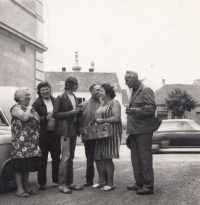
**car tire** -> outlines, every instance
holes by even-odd
[[[15,179],[15,174],[12,169],[10,160],[4,167],[4,168],[0,177],[0,193],[16,190],[17,187]]]

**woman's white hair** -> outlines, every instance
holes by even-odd
[[[31,90],[27,87],[21,87],[17,89],[14,95],[14,100],[17,102],[19,102],[20,98],[23,94],[24,92],[29,91]]]

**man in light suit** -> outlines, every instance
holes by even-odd
[[[127,134],[129,134],[129,138],[131,153],[131,158],[135,180],[135,184],[128,186],[126,189],[136,191],[136,194],[141,195],[153,194],[154,188],[154,177],[151,146],[152,148],[152,139],[155,123],[155,116],[156,106],[154,98],[154,94],[152,90],[141,83],[138,78],[138,74],[133,71],[127,71],[125,75],[125,81],[127,86],[133,89],[132,95],[130,100],[129,105],[126,110],[127,118]]]
[[[94,84],[90,86],[89,90],[91,94],[91,98],[79,105],[82,107],[82,115],[79,119],[79,124],[81,128],[88,126],[91,121],[95,119],[95,113],[96,111],[99,107],[101,103],[100,96],[100,90],[101,86],[98,84]],[[86,181],[84,184],[84,186],[89,186],[93,185],[94,173],[94,152],[96,140],[94,139],[90,140],[86,140],[88,141],[84,142],[85,150],[85,154],[87,159],[86,166]]]

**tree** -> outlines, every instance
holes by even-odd
[[[197,103],[193,98],[187,91],[183,90],[179,89],[181,88],[177,88],[175,89],[169,93],[168,94],[168,98],[169,99],[165,98],[166,104],[169,110],[173,110],[172,111],[171,113],[176,117],[180,119],[182,119],[182,117],[185,111],[190,111],[196,107]]]

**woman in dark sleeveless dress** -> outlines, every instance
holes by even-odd
[[[114,164],[112,159],[115,158],[119,158],[119,152],[121,140],[122,131],[121,116],[121,108],[120,103],[116,100],[114,99],[116,95],[114,90],[113,87],[106,83],[101,85],[101,92],[100,96],[103,101],[103,102],[97,111],[96,110],[95,116],[96,122],[99,124],[110,123],[111,125],[111,136],[109,136],[105,138],[97,139],[95,147],[95,159],[99,176],[99,180],[98,183],[93,185],[93,188],[102,188],[99,190],[106,191],[111,190],[115,187],[113,178],[114,176],[114,171],[115,169]]]

